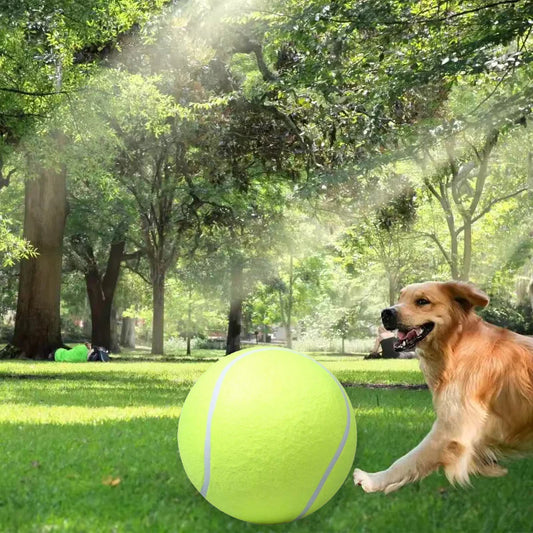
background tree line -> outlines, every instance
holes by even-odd
[[[2,212],[0,227],[2,314],[14,323],[13,337],[2,355],[43,358],[63,343],[62,330],[75,319],[90,322],[92,342],[117,350],[117,319],[123,323],[122,343],[130,345],[133,320],[152,343],[152,353],[161,355],[170,339],[203,335],[224,334],[227,353],[239,349],[244,334],[267,338],[276,324],[290,343],[293,333],[343,339],[368,336],[381,306],[394,301],[401,286],[413,280],[453,278],[478,282],[494,297],[491,319],[530,331],[532,135],[531,130],[531,34],[533,7],[526,0],[454,2],[383,1],[330,3],[322,0],[262,2],[170,1],[85,2],[83,6],[59,0],[26,0],[0,6],[0,63],[0,189]]]

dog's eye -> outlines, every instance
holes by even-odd
[[[429,305],[430,303],[430,301],[424,298],[420,298],[415,301],[416,305],[421,306]]]

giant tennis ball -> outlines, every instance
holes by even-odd
[[[352,406],[342,386],[330,372],[312,358],[288,349],[269,347],[242,350],[220,360],[201,376],[186,398],[179,421],[178,442],[182,463],[191,482],[210,503],[227,514],[242,520],[258,523],[278,523],[291,521],[308,515],[324,505],[340,488],[352,466],[356,445],[356,427]]]

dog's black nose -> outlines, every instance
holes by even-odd
[[[382,322],[384,326],[387,330],[392,330],[397,329],[397,311],[393,308],[386,308],[381,312],[381,316]]]

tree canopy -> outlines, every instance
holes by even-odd
[[[522,281],[531,277],[531,186],[533,178],[531,103],[533,6],[525,0],[451,2],[404,1],[248,0],[244,2],[139,0],[74,3],[61,0],[26,0],[0,3],[0,249],[1,253],[0,283],[11,286],[17,263],[20,268],[14,347],[29,357],[42,357],[62,343],[59,302],[68,321],[92,321],[92,341],[111,346],[117,318],[137,313],[155,354],[161,354],[170,336],[220,335],[220,309],[228,309],[227,352],[237,349],[247,335],[285,330],[285,338],[309,335],[313,322],[322,336],[369,335],[378,307],[394,301],[401,286],[415,280],[453,278],[478,282],[502,301],[521,306],[529,297]],[[14,312],[14,289],[9,290],[1,310]],[[86,291],[87,302],[73,304]]]

